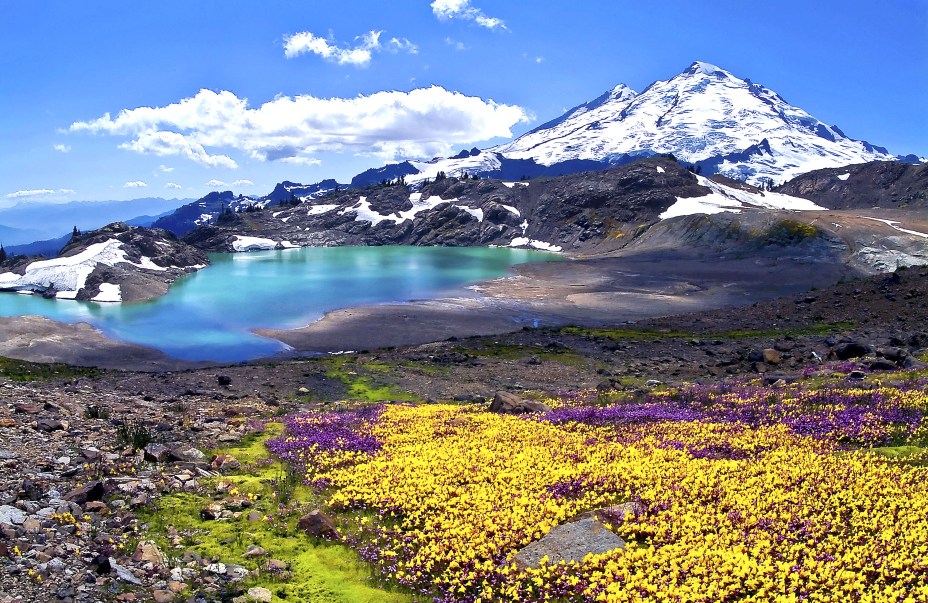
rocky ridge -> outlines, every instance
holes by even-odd
[[[118,222],[88,233],[76,234],[55,259],[34,261],[26,257],[10,258],[5,267],[7,271],[0,275],[0,289],[33,292],[48,297],[104,302],[145,300],[163,295],[178,277],[207,266],[208,259],[205,253],[180,241],[172,234],[164,230],[130,226]]]

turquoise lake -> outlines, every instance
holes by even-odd
[[[296,328],[317,321],[326,311],[353,306],[435,298],[458,286],[506,275],[514,264],[559,259],[554,253],[504,248],[382,247],[338,247],[334,248],[308,248],[228,254],[210,254],[211,266],[175,282],[168,294],[153,301],[134,303],[101,303],[44,299],[40,296],[0,293],[0,316],[39,315],[64,322],[88,322],[114,338],[156,348],[179,359],[233,362],[271,356],[287,349],[282,343],[250,333],[254,328]]]

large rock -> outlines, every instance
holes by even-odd
[[[136,563],[145,563],[150,562],[157,565],[164,565],[166,562],[166,556],[153,541],[147,540],[138,543],[132,558]]]
[[[872,347],[862,342],[853,341],[838,344],[834,347],[833,352],[834,356],[839,360],[847,360],[864,356],[872,350]]]
[[[550,407],[542,403],[530,400],[526,400],[512,393],[503,391],[498,391],[495,395],[489,407],[490,412],[502,414],[521,414],[539,412],[547,412],[552,411]]]
[[[206,455],[198,449],[188,444],[180,444],[170,448],[169,455],[169,459],[176,461],[197,463],[206,461]]]
[[[13,525],[19,525],[23,524],[27,516],[23,511],[15,507],[8,505],[0,506],[0,524]]]
[[[581,520],[554,527],[546,536],[520,550],[513,559],[516,565],[522,569],[540,566],[541,559],[547,556],[549,563],[553,564],[566,561],[581,561],[586,555],[604,553],[617,549],[624,549],[625,543],[623,539],[609,530],[602,522],[592,518],[586,518]]]
[[[333,521],[326,514],[319,510],[314,510],[301,517],[298,523],[298,527],[308,535],[312,537],[331,539],[335,539],[339,538],[339,533]]]
[[[167,461],[170,456],[170,449],[164,444],[152,442],[146,445],[144,449],[144,459],[151,462],[162,463]]]
[[[102,500],[105,494],[105,490],[103,484],[98,481],[93,481],[74,489],[63,496],[64,500],[72,502],[82,506],[88,502]]]

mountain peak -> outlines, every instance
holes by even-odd
[[[695,61],[683,72],[687,74],[700,74],[727,77],[731,75],[730,73],[713,64],[701,61]]]

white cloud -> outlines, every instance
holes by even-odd
[[[463,42],[455,40],[449,37],[445,37],[445,43],[452,47],[456,50],[461,51],[467,50],[469,49]]]
[[[54,150],[63,153],[67,153],[71,151],[71,147],[69,145],[61,144],[54,144],[53,147]]]
[[[240,179],[232,182],[231,186],[236,187],[249,187],[254,185],[253,181],[246,179]]]
[[[490,29],[507,29],[504,21],[500,19],[486,16],[481,9],[471,6],[470,0],[434,0],[430,5],[435,16],[440,20],[460,19],[473,21],[478,25]]]
[[[159,171],[163,173],[169,173],[173,172],[175,168],[174,167],[170,167],[162,164],[163,165],[159,165]]]
[[[217,188],[226,186],[226,183],[222,181],[216,179],[212,179],[207,182],[206,181],[206,186],[213,188]]]
[[[179,155],[207,166],[236,167],[236,162],[225,154],[213,154],[215,148],[234,148],[257,160],[311,164],[319,161],[312,155],[322,152],[344,152],[377,156],[386,159],[401,157],[429,157],[449,153],[454,146],[510,136],[512,126],[530,119],[525,109],[432,86],[408,91],[387,91],[349,98],[319,98],[307,95],[294,97],[280,96],[255,108],[249,108],[247,99],[240,99],[233,92],[202,90],[194,96],[163,107],[144,107],[122,110],[114,118],[108,113],[95,120],[71,123],[70,131],[130,137],[119,148],[162,156]]]
[[[126,188],[140,188],[149,186],[143,181],[127,181],[123,186]]]
[[[418,46],[405,38],[400,39],[393,37],[388,42],[386,46],[387,50],[394,53],[399,52],[407,52],[410,54],[418,54]]]
[[[59,193],[65,195],[71,195],[76,194],[76,190],[72,189],[63,188],[58,190]]]
[[[148,153],[160,156],[171,155],[180,155],[208,167],[224,167],[233,169],[238,167],[237,163],[231,158],[225,155],[210,155],[202,145],[177,132],[167,131],[149,131],[140,133],[135,140],[119,145],[119,148],[130,150],[143,154]]]
[[[286,58],[292,58],[307,53],[312,53],[342,65],[366,66],[370,63],[372,56],[371,48],[362,46],[354,48],[340,48],[330,43],[327,39],[316,36],[312,32],[305,31],[286,37],[284,47]],[[380,32],[371,31],[368,35],[376,42]]]
[[[55,191],[50,189],[30,189],[28,190],[21,190],[10,193],[6,195],[6,198],[24,198],[29,197],[50,195],[55,193]]]
[[[310,157],[296,156],[291,157],[285,157],[279,160],[280,162],[290,164],[300,165],[313,166],[321,164],[321,160],[314,158]]]
[[[307,31],[297,33],[284,38],[284,49],[286,58],[293,58],[303,54],[315,54],[325,59],[340,65],[352,65],[358,67],[365,67],[370,64],[373,57],[373,53],[385,50],[391,53],[406,52],[412,54],[418,54],[418,46],[405,38],[392,37],[384,46],[379,40],[384,31],[372,30],[354,39],[357,44],[353,47],[343,47],[334,40],[321,37]]]
[[[537,64],[541,64],[544,60],[544,57],[540,56],[536,56],[534,60]]]
[[[180,185],[176,183],[172,182],[169,182],[165,184],[165,188],[176,189],[181,189],[184,188]]]

